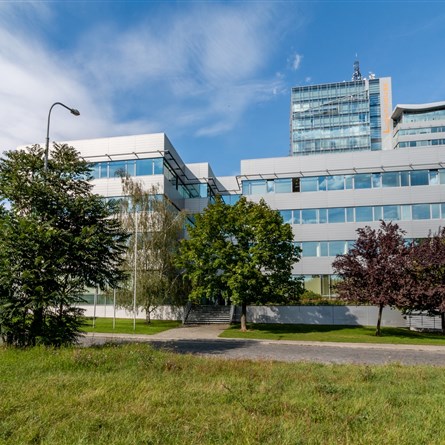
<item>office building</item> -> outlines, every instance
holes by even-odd
[[[279,210],[286,222],[292,225],[295,241],[302,247],[302,259],[294,265],[293,274],[304,276],[306,288],[326,296],[332,296],[336,278],[332,266],[335,255],[345,253],[356,238],[356,229],[368,225],[377,229],[380,220],[397,222],[406,233],[407,238],[422,238],[445,224],[445,102],[432,104],[397,106],[392,115],[390,136],[394,135],[393,149],[368,149],[347,151],[339,150],[336,154],[320,152],[311,156],[298,156],[263,159],[242,160],[240,174],[236,177],[215,177],[208,163],[185,164],[164,133],[145,135],[70,141],[94,167],[95,191],[106,197],[116,197],[122,194],[121,181],[115,172],[122,170],[142,181],[145,186],[157,185],[160,194],[164,194],[180,209],[186,209],[191,215],[202,212],[215,195],[222,195],[225,201],[232,204],[242,195],[256,202],[262,198],[274,209]]]
[[[293,87],[291,93],[290,140],[290,156],[349,151],[380,150],[391,149],[391,114],[392,108],[391,77],[362,79],[356,60],[353,80],[326,84]]]

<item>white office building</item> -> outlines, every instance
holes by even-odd
[[[356,229],[365,226],[378,227],[379,220],[396,221],[406,233],[406,238],[422,238],[445,224],[445,102],[432,104],[397,106],[392,115],[393,146],[389,149],[340,151],[313,154],[309,156],[294,156],[264,159],[241,160],[240,176],[216,178],[208,163],[185,164],[164,133],[156,134],[69,141],[94,168],[95,191],[106,197],[116,197],[122,194],[121,181],[115,172],[122,170],[142,181],[148,187],[156,184],[160,194],[164,194],[180,209],[185,209],[192,215],[202,211],[215,195],[221,195],[227,203],[234,204],[241,194],[256,202],[262,198],[274,209],[279,210],[285,221],[292,225],[295,240],[302,248],[302,259],[294,267],[293,274],[304,276],[306,288],[326,296],[333,295],[332,286],[335,279],[331,265],[335,255],[345,253],[356,238]]]

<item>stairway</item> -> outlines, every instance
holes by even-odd
[[[198,324],[230,324],[231,320],[231,306],[207,305],[193,305],[190,310],[184,322],[185,325]]]

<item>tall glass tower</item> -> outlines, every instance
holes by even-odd
[[[391,113],[392,109],[391,78],[379,78],[362,79],[359,71],[354,70],[354,80],[334,83],[296,87],[292,88],[291,101],[291,155],[303,155],[345,151],[391,149]]]

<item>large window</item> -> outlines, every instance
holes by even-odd
[[[421,203],[423,204],[372,206],[346,207],[311,209],[288,209],[280,211],[285,223],[294,224],[320,224],[357,223],[376,222],[382,219],[386,221],[433,219],[445,219],[445,203]]]
[[[140,159],[107,161],[91,164],[93,178],[95,179],[112,178],[127,174],[131,176],[142,176],[163,174],[164,172],[163,158],[151,158],[149,159]]]

